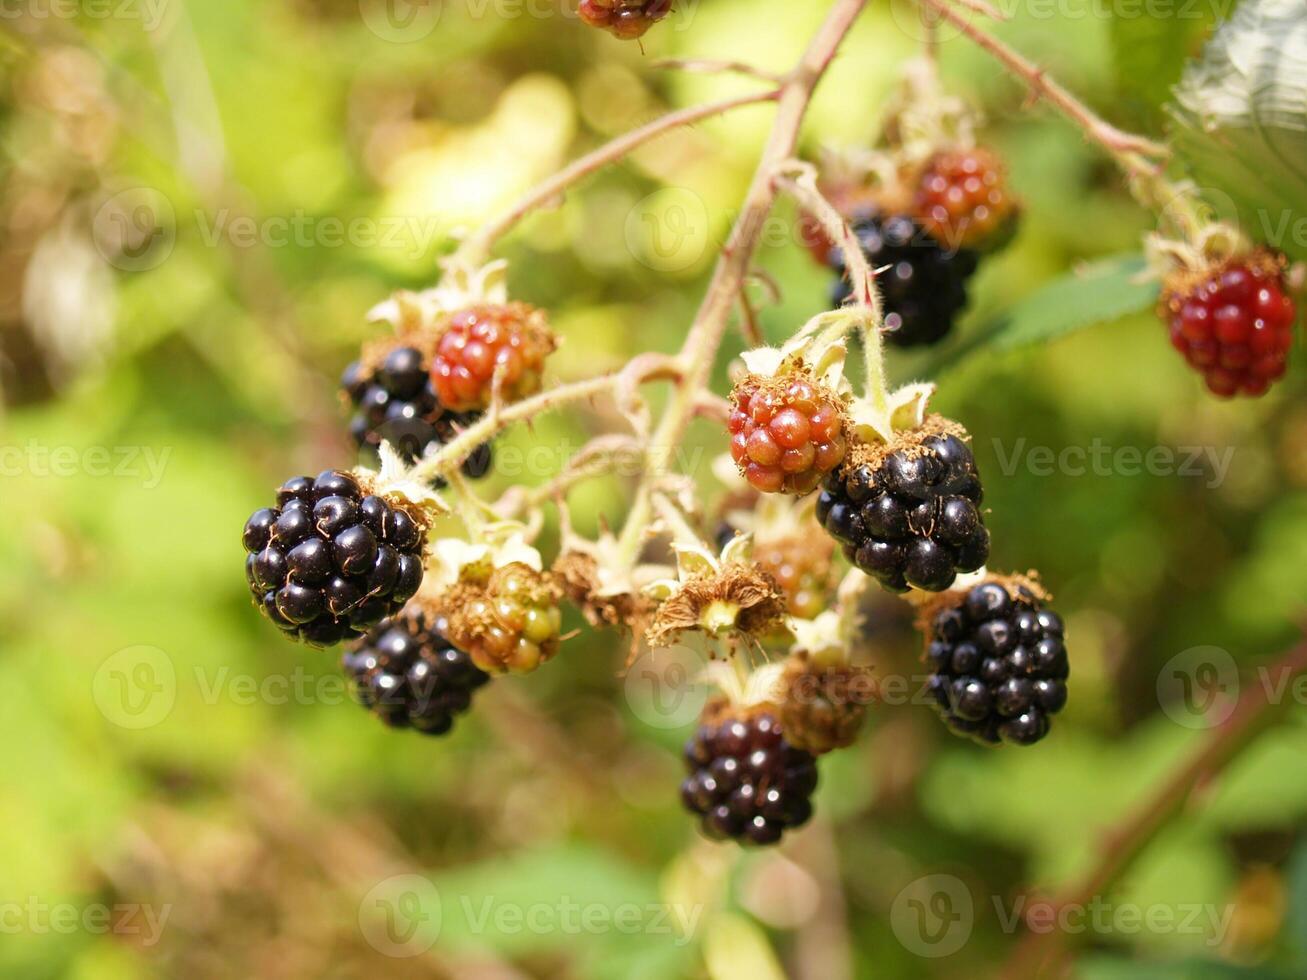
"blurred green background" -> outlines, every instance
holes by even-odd
[[[624,640],[587,629],[539,674],[495,684],[446,740],[389,732],[346,699],[333,654],[287,645],[251,608],[241,573],[240,525],[286,476],[353,462],[334,388],[338,373],[370,331],[363,314],[394,289],[428,286],[452,240],[570,158],[666,110],[747,90],[750,80],[656,70],[657,57],[740,58],[779,71],[793,63],[828,4],[730,0],[691,2],[635,45],[584,27],[567,3],[454,0],[387,18],[387,4],[347,0],[36,0],[4,6],[2,57],[4,158],[0,202],[0,325],[4,532],[0,536],[0,974],[17,978],[227,977],[896,978],[988,976],[1021,938],[1011,919],[1027,889],[1056,890],[1090,867],[1102,832],[1202,745],[1212,718],[1178,703],[1173,658],[1210,694],[1209,660],[1228,687],[1296,641],[1307,584],[1307,414],[1302,363],[1265,399],[1226,405],[1207,397],[1149,310],[1004,354],[982,346],[940,373],[939,408],[969,426],[986,481],[996,568],[1040,568],[1070,626],[1072,698],[1047,741],[1027,751],[986,751],[951,738],[924,704],[880,706],[858,746],[823,760],[817,821],[778,852],[748,854],[700,841],[678,803],[679,746],[691,727],[648,724],[621,675]],[[771,109],[756,106],[656,141],[523,226],[505,245],[514,296],[548,308],[565,341],[551,372],[563,381],[618,367],[637,352],[678,347],[769,128]],[[1198,794],[1102,901],[1111,909],[1168,910],[1191,927],[1133,927],[1125,918],[1076,933],[1076,976],[1094,979],[1307,976],[1307,727],[1301,702]],[[940,55],[947,84],[982,109],[1025,207],[1019,236],[978,273],[962,337],[1085,260],[1135,251],[1153,219],[1130,201],[1110,163],[964,40],[946,38]],[[1218,10],[1170,7],[1124,19],[1105,5],[1066,0],[1054,8],[1018,3],[1000,32],[1118,124],[1159,134],[1163,102]],[[867,145],[904,60],[919,51],[914,11],[878,1],[858,25],[815,100],[803,144]],[[793,240],[793,208],[782,204],[760,262],[784,291],[760,316],[778,341],[823,306],[827,276]],[[912,884],[934,874],[961,885],[974,904],[957,950],[922,943]],[[504,436],[501,447],[546,448],[549,464],[620,420],[600,404]],[[877,605],[871,636],[884,669],[911,674],[919,645],[901,605]],[[616,478],[579,487],[570,498],[581,530],[619,524],[631,485]],[[1102,445],[1114,456],[1106,472],[1044,471],[1030,452]],[[1174,465],[1136,474],[1127,460],[1161,446],[1178,450]],[[892,355],[898,380],[928,369],[929,357]],[[700,422],[692,444],[720,453],[721,433]],[[491,499],[517,479],[499,471],[485,485]],[[710,498],[717,487],[706,465],[694,474]],[[1209,464],[1181,468],[1194,446]]]

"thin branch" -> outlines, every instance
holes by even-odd
[[[764,346],[764,335],[755,309],[748,295],[747,282],[742,281],[739,288],[740,326],[741,333],[747,344],[751,347]]]
[[[664,58],[653,62],[651,67],[657,69],[679,70],[698,73],[728,73],[739,74],[770,82],[779,85],[785,81],[783,76],[763,70],[744,62],[732,60]]]
[[[626,156],[647,142],[669,131],[742,107],[776,100],[781,93],[778,88],[679,110],[661,117],[637,129],[622,135],[579,159],[529,191],[500,216],[492,220],[463,242],[453,257],[452,262],[476,266],[484,262],[494,244],[528,214],[557,200],[569,187],[602,168]]]
[[[880,323],[882,319],[881,301],[875,275],[868,262],[864,251],[846,220],[819,190],[816,181],[816,173],[811,164],[795,160],[784,162],[774,179],[775,186],[789,194],[806,211],[820,223],[825,234],[834,243],[838,243],[843,254],[845,269],[858,304],[869,307],[873,322]]]
[[[464,429],[436,452],[420,461],[409,474],[411,479],[422,482],[447,475],[458,466],[482,444],[517,421],[521,421],[574,402],[586,400],[600,394],[613,391],[621,381],[621,375],[614,373],[559,386],[501,408],[489,410],[481,419]]]
[[[698,393],[705,388],[741,283],[747,274],[776,194],[772,180],[777,166],[794,155],[801,126],[814,91],[868,0],[836,0],[829,14],[780,91],[777,115],[738,219],[721,254],[703,302],[678,356],[684,374],[650,441],[646,454],[646,471],[640,483],[619,539],[623,556],[630,565],[636,561],[651,512],[651,494],[655,481],[667,470],[673,454],[695,412]]]
[[[1160,832],[1172,820],[1180,814],[1196,789],[1215,778],[1260,734],[1275,721],[1279,713],[1292,699],[1274,699],[1273,694],[1286,691],[1296,677],[1307,672],[1307,642],[1289,651],[1255,684],[1246,689],[1228,719],[1211,731],[1203,748],[1159,789],[1156,794],[1103,837],[1098,864],[1051,902],[1054,908],[1084,907],[1110,890]],[[1018,980],[1053,974],[1044,972],[1067,953],[1066,945],[1075,938],[1060,930],[1030,932],[1003,969],[1002,976]],[[1268,680],[1274,674],[1278,683]]]
[[[587,480],[610,474],[626,460],[634,460],[642,450],[642,444],[635,437],[613,434],[606,434],[594,438],[576,453],[561,472],[544,484],[532,488],[516,485],[507,490],[492,507],[497,515],[506,519],[565,495],[573,487]]]
[[[1047,76],[1044,70],[990,33],[971,23],[969,19],[951,7],[948,0],[919,0],[932,8],[977,44],[990,53],[1027,84],[1035,96],[1044,98],[1075,123],[1092,140],[1104,148],[1130,173],[1139,172],[1141,168],[1155,172],[1157,168],[1145,158],[1165,158],[1170,154],[1166,147],[1141,136],[1122,131],[1099,117],[1062,86]]]

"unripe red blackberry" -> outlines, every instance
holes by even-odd
[[[935,672],[927,683],[941,715],[952,730],[986,744],[1008,743],[1026,745],[1039,741],[1048,733],[1051,719],[1066,703],[1069,670],[1061,618],[1045,607],[1041,593],[1027,581],[990,579],[930,610],[927,631],[929,661]]]
[[[856,221],[851,227],[872,269],[884,269],[876,278],[882,293],[886,341],[899,347],[933,344],[945,337],[967,302],[966,285],[978,262],[974,251],[947,247],[907,215],[876,213]],[[832,305],[839,308],[851,295],[841,248],[831,251],[828,263],[837,275],[831,294]]]
[[[490,674],[527,673],[551,659],[558,651],[561,639],[560,589],[549,574],[540,572],[521,562],[513,562],[492,570],[466,569],[457,584],[441,598],[441,604],[449,610],[445,636],[459,648],[467,651],[478,668]]]
[[[355,412],[349,424],[350,435],[360,448],[376,452],[382,441],[388,442],[404,460],[413,461],[453,439],[460,429],[476,421],[480,412],[457,413],[449,411],[440,403],[429,375],[429,358],[416,346],[397,346],[384,353],[375,367],[365,366],[364,360],[353,362],[344,370],[340,386]],[[492,450],[488,443],[477,449],[462,465],[463,473],[474,478],[486,475],[492,462]]]
[[[962,428],[937,416],[929,416],[923,429],[898,433],[894,442],[870,452],[862,445],[841,471],[829,477],[817,502],[817,517],[841,546],[849,560],[889,590],[901,593],[911,587],[927,591],[941,591],[952,586],[958,572],[978,570],[989,558],[989,536],[980,511],[983,492],[973,455],[961,437]]]
[[[410,602],[402,612],[381,622],[342,656],[342,665],[358,702],[391,727],[413,729],[426,735],[442,735],[450,730],[456,716],[468,710],[474,692],[491,679],[474,665],[469,655],[449,643],[443,635],[444,621]]]
[[[493,399],[495,379],[499,376],[500,394],[505,401],[515,401],[537,392],[541,386],[545,359],[556,348],[556,340],[541,311],[523,302],[473,306],[450,314],[438,328],[439,334],[430,368],[430,376],[440,403],[453,412],[481,411],[489,407]]]
[[[787,610],[790,615],[803,619],[812,619],[828,608],[836,584],[832,560],[834,548],[832,541],[813,527],[814,534],[808,537],[796,536],[765,540],[755,539],[753,557],[760,569],[772,577],[785,597]]]
[[[396,612],[416,593],[422,581],[425,525],[399,502],[365,491],[353,474],[328,469],[315,479],[301,476],[288,481],[277,493],[277,506],[256,511],[245,525],[243,536],[246,577],[257,607],[287,635],[316,646],[326,646],[363,635],[385,617]]]
[[[578,11],[581,19],[588,24],[608,31],[620,39],[635,39],[640,37],[655,23],[667,16],[672,7],[672,0],[581,0]]]
[[[727,425],[731,434],[730,454],[748,482],[760,492],[809,493],[844,459],[847,448],[842,412],[838,398],[826,385],[800,372],[768,378],[751,373],[739,382],[732,393],[733,409]]]
[[[1292,344],[1296,310],[1283,278],[1284,257],[1264,248],[1197,271],[1183,270],[1167,278],[1158,312],[1168,324],[1172,343],[1192,367],[1203,375],[1210,391],[1223,398],[1242,394],[1254,398],[1265,393],[1273,382],[1284,376]]]
[[[748,846],[777,844],[786,830],[799,827],[812,816],[811,796],[819,777],[813,756],[790,745],[783,737],[775,712],[765,709],[740,710],[713,704],[684,751],[689,774],[680,789],[685,808],[700,818],[702,832],[714,840],[733,839]]]
[[[942,150],[929,160],[921,174],[915,196],[913,209],[918,222],[933,238],[951,248],[993,248],[1009,236],[1014,225],[1015,203],[1007,192],[1004,170],[998,156],[984,147]]]

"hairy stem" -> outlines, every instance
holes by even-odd
[[[1141,136],[1122,131],[1099,117],[1034,63],[987,31],[975,25],[965,16],[950,6],[949,0],[920,0],[999,60],[1015,75],[1027,84],[1034,95],[1044,98],[1072,121],[1093,141],[1106,149],[1128,173],[1157,172],[1157,167],[1146,158],[1165,158],[1169,152],[1166,147]]]
[[[704,299],[678,356],[684,374],[647,447],[645,471],[620,536],[621,553],[627,564],[635,564],[651,514],[651,495],[655,481],[666,472],[673,454],[695,412],[698,393],[705,388],[732,309],[755,252],[762,231],[777,194],[772,180],[778,166],[794,154],[801,125],[814,91],[867,0],[837,0],[796,67],[781,85],[777,115],[738,219],[723,250]]]
[[[500,216],[488,223],[463,242],[450,261],[474,267],[485,262],[493,245],[528,214],[555,201],[570,187],[587,176],[620,159],[661,134],[741,107],[776,100],[780,94],[780,89],[773,89],[684,109],[668,114],[617,138],[579,159],[529,191]]]

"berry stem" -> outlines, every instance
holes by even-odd
[[[678,356],[684,374],[647,447],[644,473],[619,539],[620,553],[627,566],[635,565],[650,518],[653,483],[664,474],[694,414],[698,393],[706,387],[721,340],[777,194],[773,181],[777,166],[794,155],[799,131],[814,91],[868,0],[837,0],[802,57],[779,90],[777,116],[738,219],[721,254],[703,302]]]
[[[451,258],[450,263],[474,268],[485,263],[494,244],[528,214],[557,200],[569,187],[595,172],[623,158],[644,144],[664,133],[741,107],[777,100],[781,89],[772,89],[679,110],[663,116],[639,128],[620,136],[577,160],[526,193],[504,212],[464,241]]]
[[[847,221],[818,189],[815,167],[802,161],[788,160],[778,168],[774,181],[776,188],[786,192],[805,210],[818,220],[824,232],[832,242],[838,242],[845,258],[844,263],[857,305],[865,307],[872,322],[879,325],[882,320],[880,295],[876,283],[875,273],[870,267],[863,250]]]
[[[1011,72],[1025,82],[1035,96],[1044,98],[1084,131],[1087,137],[1105,149],[1128,174],[1156,175],[1160,168],[1149,159],[1164,159],[1170,154],[1166,147],[1144,137],[1118,129],[1099,117],[1067,90],[1047,75],[1046,71],[951,7],[948,0],[918,0],[932,8],[943,18],[1005,65]]]
[[[1258,682],[1247,686],[1228,718],[1210,731],[1204,746],[1149,799],[1103,836],[1097,865],[1053,900],[1052,908],[1083,907],[1103,898],[1168,823],[1182,813],[1196,790],[1218,777],[1233,760],[1282,715],[1293,699],[1285,696],[1298,676],[1307,674],[1307,642],[1291,650],[1271,667],[1259,673]],[[1064,958],[1072,936],[1065,930],[1030,932],[1018,946],[1000,975],[1014,979],[1055,974],[1054,966]]]
[[[700,547],[710,552],[712,551],[699,533],[693,529],[683,511],[662,493],[656,493],[653,497],[654,508],[669,530],[673,541],[684,545]]]
[[[577,401],[583,401],[600,394],[613,392],[631,381],[621,371],[559,386],[503,407],[493,406],[481,419],[464,429],[437,452],[420,461],[407,475],[412,480],[425,482],[439,476],[446,476],[482,444],[512,424]],[[653,365],[640,382],[677,375],[661,365]]]
[[[552,501],[558,501],[562,505],[562,499],[571,488],[587,480],[608,474],[628,461],[634,460],[642,450],[641,442],[633,436],[609,434],[595,437],[578,451],[559,474],[545,484],[533,488],[517,485],[506,491],[492,507],[498,517],[508,519]]]

